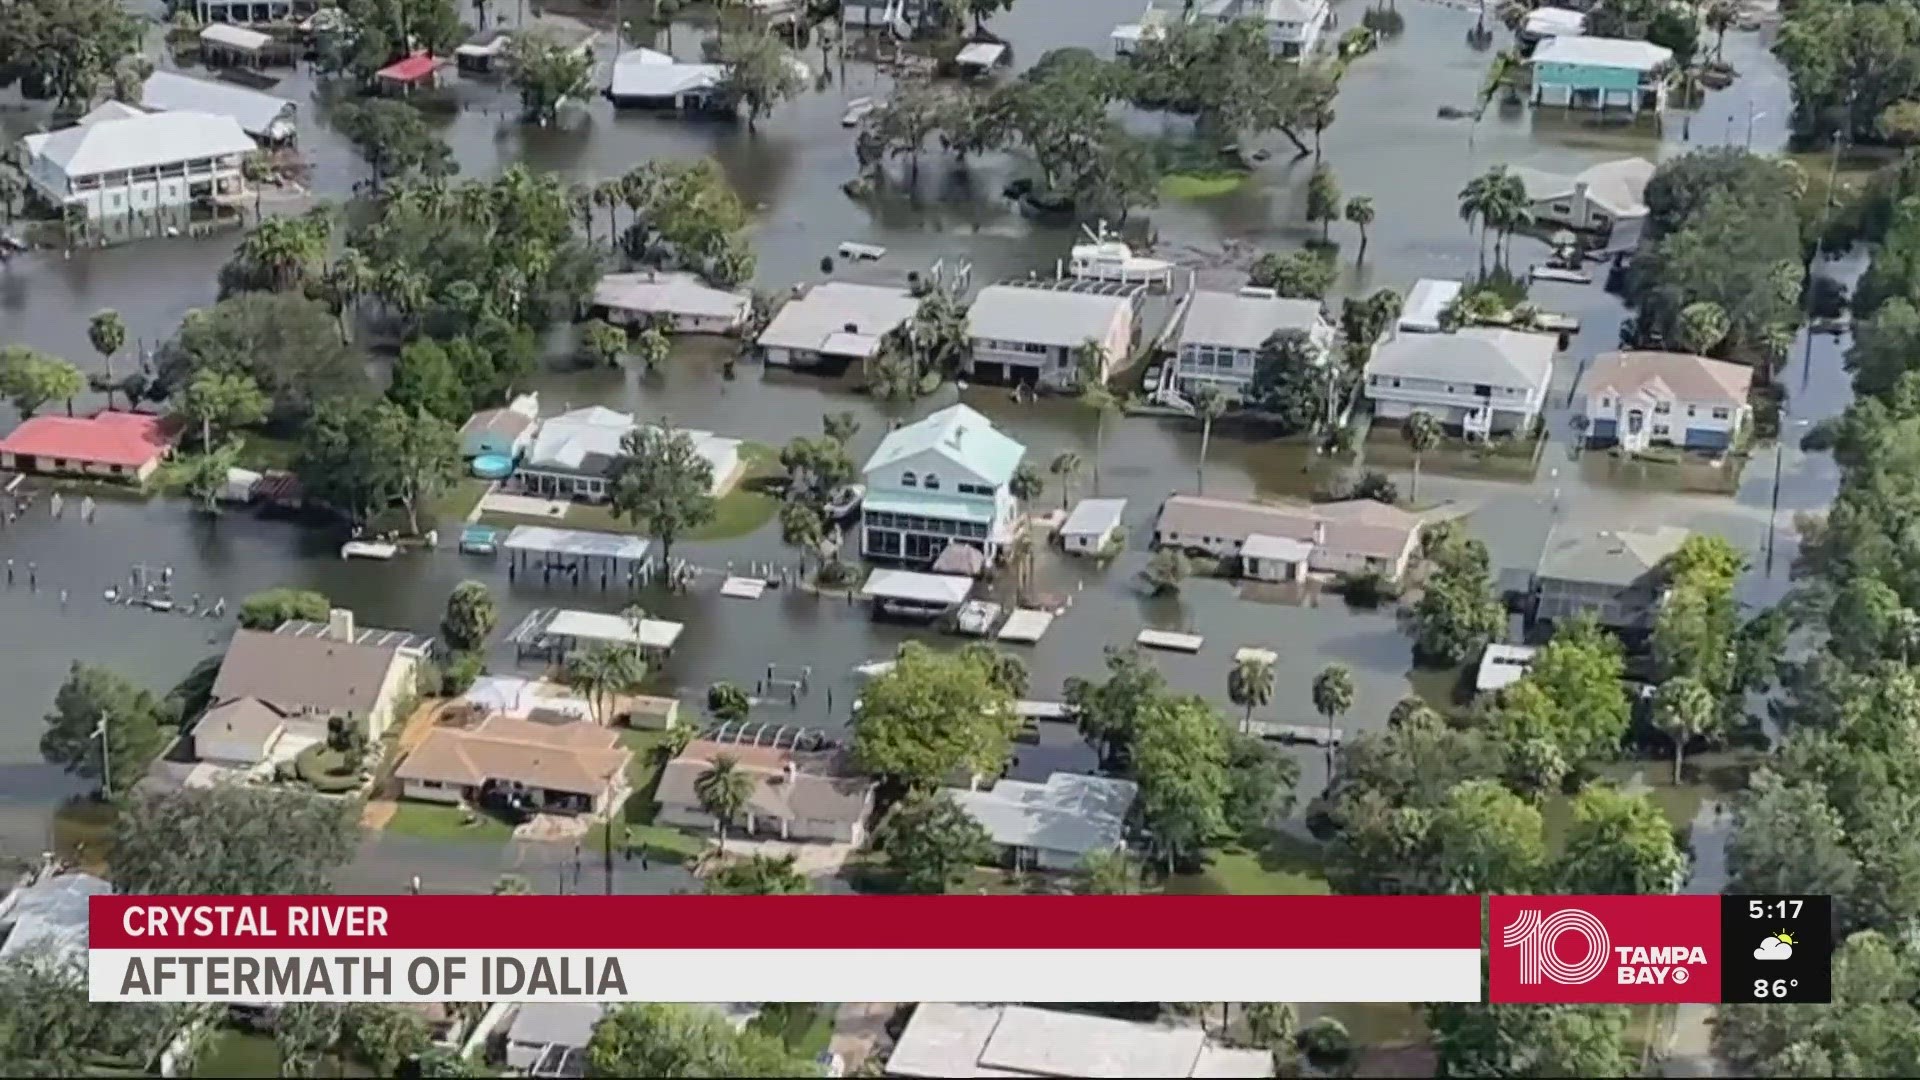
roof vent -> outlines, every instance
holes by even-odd
[[[857,324],[853,322],[846,322],[843,327],[843,331],[849,334],[858,334],[859,332]]]
[[[1239,297],[1258,299],[1278,299],[1277,289],[1271,287],[1243,286],[1238,292]]]

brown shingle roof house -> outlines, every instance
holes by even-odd
[[[604,814],[616,809],[628,792],[626,773],[633,752],[619,746],[618,733],[586,720],[550,722],[497,714],[470,728],[436,727],[394,771],[408,797],[443,802],[474,800],[491,783],[530,795],[544,811]]]
[[[717,757],[729,756],[756,782],[742,820],[733,825],[750,833],[764,833],[792,840],[822,840],[860,845],[864,840],[866,820],[872,809],[875,784],[870,779],[845,775],[835,755],[726,744],[698,739],[666,766],[655,795],[661,804],[657,821],[687,828],[714,828],[714,819],[701,808],[694,785]]]
[[[1166,501],[1155,524],[1155,545],[1202,550],[1217,557],[1250,556],[1245,549],[1250,539],[1271,538],[1295,542],[1312,569],[1329,572],[1375,571],[1395,580],[1404,572],[1418,541],[1422,522],[1420,516],[1374,500],[1358,499],[1312,505],[1267,504],[1201,496],[1175,495]],[[1255,543],[1256,550],[1270,545]]]
[[[378,738],[392,721],[394,707],[413,692],[418,664],[426,649],[421,641],[405,634],[376,632],[356,633],[351,612],[335,609],[324,628],[316,624],[289,624],[274,632],[239,629],[231,640],[212,688],[211,702],[216,707],[251,697],[288,717],[351,716],[363,722],[368,739]]]

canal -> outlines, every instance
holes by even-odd
[[[44,502],[0,534],[0,557],[36,566],[40,587],[0,590],[0,680],[10,704],[0,723],[0,851],[26,856],[46,846],[52,810],[80,786],[39,760],[40,718],[71,661],[86,659],[164,687],[222,646],[226,624],[106,605],[100,593],[137,563],[174,569],[175,594],[227,598],[278,585],[318,589],[357,612],[361,624],[433,630],[448,590],[469,576],[494,585],[506,627],[537,605],[620,609],[627,596],[508,583],[504,566],[443,550],[381,563],[342,562],[336,536],[235,512],[208,519],[178,501],[104,501],[94,522],[50,517]],[[784,106],[754,134],[730,125],[616,115],[601,101],[552,130],[518,125],[499,89],[462,86],[467,108],[444,119],[464,176],[487,175],[517,160],[579,180],[621,173],[645,158],[715,158],[757,213],[758,286],[769,290],[820,278],[819,259],[844,239],[888,247],[880,272],[901,275],[939,259],[971,261],[976,283],[1052,267],[1074,241],[1072,231],[1032,225],[996,196],[1013,162],[988,158],[960,178],[930,153],[917,191],[892,190],[872,204],[851,201],[839,188],[855,171],[850,135],[838,123],[846,98],[884,92],[888,77],[849,61],[829,85]],[[1743,76],[1688,119],[1624,129],[1492,106],[1478,122],[1437,119],[1439,105],[1472,106],[1491,55],[1465,44],[1473,13],[1419,1],[1400,4],[1407,31],[1350,68],[1323,151],[1347,194],[1372,195],[1378,212],[1364,268],[1345,257],[1340,293],[1407,287],[1416,277],[1471,275],[1478,245],[1459,219],[1454,194],[1471,177],[1499,161],[1570,171],[1625,154],[1659,157],[1722,141],[1745,141],[1751,113],[1756,147],[1780,147],[1788,105],[1783,75],[1765,52],[1769,32],[1730,35],[1726,52]],[[1138,418],[1108,423],[1100,460],[1104,494],[1127,497],[1128,550],[1107,569],[1042,554],[1039,587],[1073,596],[1072,608],[1036,647],[1012,646],[1032,667],[1034,697],[1055,697],[1065,676],[1097,674],[1105,647],[1130,641],[1143,626],[1190,630],[1207,639],[1199,655],[1156,655],[1171,684],[1225,702],[1225,678],[1236,648],[1261,644],[1280,655],[1273,717],[1310,721],[1309,681],[1330,662],[1351,667],[1358,687],[1347,730],[1379,726],[1393,702],[1412,691],[1409,644],[1389,612],[1352,611],[1335,597],[1254,597],[1223,581],[1193,580],[1173,599],[1146,599],[1136,582],[1159,500],[1195,486],[1199,433],[1185,421]],[[1755,458],[1732,496],[1687,495],[1575,460],[1566,449],[1563,407],[1549,417],[1555,435],[1532,482],[1498,481],[1428,469],[1421,500],[1467,517],[1501,566],[1530,566],[1551,529],[1664,521],[1717,530],[1757,553],[1768,535],[1774,458]],[[649,590],[635,599],[655,614],[687,623],[686,636],[657,679],[691,697],[716,678],[752,684],[768,663],[812,666],[817,688],[795,708],[768,706],[765,717],[838,728],[854,693],[853,666],[889,654],[914,632],[874,623],[846,603],[777,589],[758,601],[723,599],[711,574],[688,595]],[[0,276],[0,341],[25,343],[97,366],[84,332],[89,314],[110,305],[147,344],[168,337],[185,311],[213,303],[215,277],[234,236],[20,258]],[[539,378],[546,408],[601,403],[774,445],[817,429],[822,412],[851,410],[862,417],[856,459],[902,414],[828,383],[743,365],[737,382],[722,379],[711,350],[686,346],[655,374],[552,370]],[[1164,202],[1145,214],[1163,252],[1195,268],[1205,284],[1231,285],[1254,252],[1294,247],[1316,233],[1302,220],[1307,161],[1275,134],[1272,156],[1240,190],[1214,199]],[[1137,16],[1138,0],[1024,1],[992,22],[1025,65],[1061,45],[1105,50],[1111,25]],[[1206,470],[1212,494],[1302,495],[1310,484],[1297,448],[1217,434]],[[1062,449],[1095,455],[1095,421],[1069,402],[1012,403],[1002,393],[975,389],[963,396],[1028,446],[1028,460],[1043,464]],[[1537,285],[1533,299],[1584,324],[1560,363],[1554,400],[1563,406],[1582,360],[1613,345],[1622,309],[1597,286]],[[301,142],[319,198],[345,198],[365,166],[328,128],[308,74],[294,72],[275,91],[301,102]],[[1782,455],[1779,565],[1750,577],[1745,596],[1760,603],[1784,588],[1792,510],[1820,505],[1832,489],[1831,461],[1790,450]],[[370,843],[355,885],[400,888],[407,868],[444,862],[444,878],[485,884],[492,860],[386,836]],[[1845,406],[1837,339],[1816,340],[1806,378],[1795,350],[1792,416],[1812,420]],[[675,548],[704,568],[795,559],[772,525],[749,537]],[[1022,747],[1025,769],[1082,755],[1069,733],[1051,732],[1042,748]],[[1319,752],[1300,752],[1303,796],[1325,783]],[[9,134],[31,127],[33,112],[11,105],[0,116]],[[910,408],[916,416],[955,400],[951,386]],[[697,33],[680,27],[673,48],[691,58]],[[1540,244],[1515,241],[1520,265],[1544,256]],[[571,852],[528,855],[540,871]],[[1357,23],[1361,5],[1345,0],[1342,24]]]

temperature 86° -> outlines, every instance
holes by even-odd
[[[1792,989],[1799,986],[1799,979],[1760,979],[1753,982],[1753,997],[1760,1000],[1786,998]]]

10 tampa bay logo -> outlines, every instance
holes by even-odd
[[[1714,897],[1494,897],[1490,1000],[1618,1002],[1718,1000],[1718,912]],[[1671,909],[1661,902],[1681,902]]]

